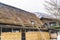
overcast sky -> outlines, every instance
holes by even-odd
[[[45,0],[0,0],[0,2],[10,5],[17,7],[30,12],[39,12],[46,13],[44,8],[44,4],[43,6]]]

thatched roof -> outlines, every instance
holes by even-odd
[[[42,22],[40,21],[38,17],[36,17],[36,15],[29,12],[25,11],[24,10],[13,7],[2,3],[0,3],[0,23],[10,24],[19,25],[28,26],[32,26],[31,21],[34,21],[35,22],[35,26],[38,26],[36,27],[41,26]]]

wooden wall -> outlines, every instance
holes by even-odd
[[[4,32],[6,33],[2,33],[1,39],[4,40],[21,40],[21,32],[12,32],[14,33],[8,32]]]
[[[32,31],[34,32],[31,31],[30,32],[26,32],[25,34],[26,36],[26,40],[50,40],[50,37],[48,32],[36,32]],[[1,39],[4,40],[23,40],[21,39],[22,35],[21,37],[21,32],[12,32],[14,33],[9,32],[6,32],[2,33]]]
[[[41,32],[43,33],[37,32],[26,32],[26,40],[50,40],[50,37],[48,32]]]

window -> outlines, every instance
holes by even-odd
[[[12,29],[10,28],[2,28],[2,32],[12,32]]]
[[[45,22],[44,27],[48,27],[48,24],[46,23]]]
[[[34,25],[34,21],[32,19],[31,24]]]
[[[56,23],[57,22],[50,22],[50,26],[52,27],[53,26],[57,26]]]
[[[26,32],[33,31],[40,31],[37,29],[26,29]]]
[[[20,29],[19,28],[15,28],[14,27],[13,32],[20,32]]]

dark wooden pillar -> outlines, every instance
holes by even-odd
[[[25,33],[25,29],[22,29],[22,40],[26,40]]]
[[[0,40],[1,40],[1,26],[0,28]]]
[[[2,27],[0,27],[0,40],[2,40]]]

